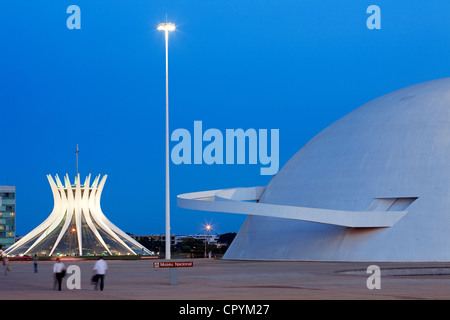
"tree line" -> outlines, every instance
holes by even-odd
[[[193,258],[198,257],[204,257],[205,249],[205,241],[199,239],[191,238],[184,238],[181,242],[171,246],[171,254],[183,254],[188,255]],[[212,255],[223,255],[231,244],[237,233],[233,232],[234,233],[225,233],[219,236],[218,241],[217,240],[218,245],[214,244],[210,244],[206,243],[206,252],[211,252]],[[137,241],[146,248],[151,251],[156,253],[159,252],[160,256],[164,256],[165,250],[165,241],[158,240],[149,238],[142,238]]]

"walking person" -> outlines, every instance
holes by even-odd
[[[33,259],[34,261],[34,273],[37,273],[38,271],[38,258],[37,254],[35,254]]]
[[[2,257],[4,269],[4,275],[6,276],[8,271],[10,271],[9,262],[9,260],[7,256],[5,255]]]
[[[93,277],[93,281],[92,281],[95,285],[95,290],[98,290],[98,286],[100,281],[100,290],[103,291],[104,287],[104,280],[106,272],[108,268],[107,263],[104,261],[103,256],[100,256],[98,260],[96,262],[93,269],[94,276]]]
[[[58,286],[58,291],[61,291],[62,279],[64,278],[66,271],[66,269],[64,263],[61,262],[59,256],[56,260],[56,261],[53,266],[53,270],[54,282],[54,291],[57,283]]]

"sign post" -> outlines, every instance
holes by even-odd
[[[170,261],[172,262],[154,262],[153,264],[153,268],[169,268],[170,284],[174,285],[178,284],[178,278],[177,269],[181,267],[193,267],[193,263],[192,261],[174,262]]]
[[[178,283],[178,279],[177,268],[169,268],[169,275],[170,281],[170,285],[177,285]]]

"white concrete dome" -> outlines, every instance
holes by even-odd
[[[325,261],[450,261],[450,77],[411,86],[380,97],[363,105],[323,130],[295,154],[274,177],[260,197],[259,203],[276,205],[354,211],[376,211],[407,210],[406,214],[391,227],[354,228],[336,225],[256,215],[249,215],[224,257],[230,259]]]

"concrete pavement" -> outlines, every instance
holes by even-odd
[[[78,265],[81,271],[81,289],[69,290],[66,285],[67,277],[63,280],[63,291],[53,291],[52,266],[54,262],[39,262],[39,273],[33,273],[33,262],[10,262],[12,269],[5,277],[2,269],[0,275],[0,300],[180,300],[304,300],[357,299],[361,300],[394,299],[450,299],[450,263],[376,263],[381,269],[381,289],[368,290],[366,283],[369,276],[366,272],[367,267],[373,263],[301,262],[234,261],[214,259],[193,259],[194,267],[177,269],[178,285],[169,285],[169,269],[153,268],[153,263],[161,260],[149,259],[147,260],[107,260],[109,269],[105,279],[105,291],[95,291],[90,282],[94,261],[62,261],[67,265]],[[170,261],[184,261],[174,259]]]

